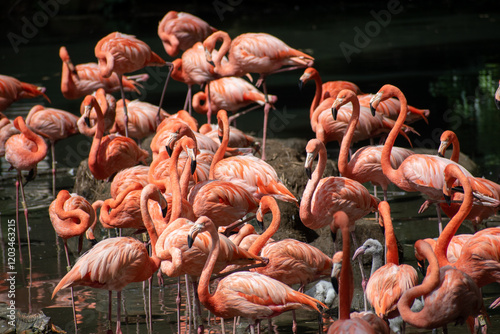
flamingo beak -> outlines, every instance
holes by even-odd
[[[306,156],[305,167],[305,172],[309,179],[311,179],[312,175],[311,167],[314,159],[314,153],[307,152]]]
[[[262,232],[264,230],[263,217],[260,207],[259,208],[256,214],[256,220],[258,225]]]
[[[381,100],[382,92],[379,92],[373,96],[370,101],[370,109],[373,117],[374,115],[375,117],[376,110]]]
[[[359,256],[365,253],[366,249],[364,246],[362,246],[358,248],[353,255],[352,260],[354,260]]]
[[[202,224],[194,224],[194,225],[189,232],[188,237],[188,248],[191,248],[197,236],[200,232],[204,225]]]

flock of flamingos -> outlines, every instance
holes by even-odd
[[[310,55],[292,48],[273,36],[263,33],[245,33],[233,39],[193,15],[171,11],[161,20],[157,32],[169,56],[182,56],[168,63],[136,37],[116,32],[101,39],[94,48],[98,63],[74,65],[65,47],[59,49],[63,65],[60,90],[67,99],[83,98],[80,117],[59,109],[34,106],[26,118],[10,119],[0,113],[1,154],[18,172],[17,187],[20,191],[28,228],[28,209],[24,196],[22,171],[30,171],[26,179],[34,178],[37,164],[44,159],[51,144],[54,199],[48,210],[56,233],[63,239],[69,263],[66,240],[77,236],[95,240],[94,229],[97,222],[106,228],[132,228],[149,234],[150,245],[130,236],[102,239],[78,259],[52,292],[83,285],[110,291],[109,321],[111,322],[111,292],[119,294],[129,283],[150,280],[157,273],[161,285],[162,274],[180,279],[177,299],[178,333],[192,331],[181,327],[180,276],[193,282],[194,301],[186,302],[199,333],[203,332],[202,306],[218,318],[248,318],[250,332],[260,331],[260,322],[290,310],[307,309],[323,314],[331,304],[318,294],[304,293],[305,285],[330,276],[326,283],[338,293],[339,319],[320,318],[319,331],[331,333],[390,333],[389,322],[400,317],[399,333],[406,323],[418,328],[446,328],[446,324],[467,322],[472,332],[487,330],[487,315],[480,288],[500,280],[500,227],[485,228],[473,234],[455,235],[462,221],[471,220],[476,228],[481,221],[497,213],[500,203],[500,185],[483,178],[477,178],[458,164],[459,142],[453,131],[444,131],[438,155],[423,155],[393,145],[398,135],[406,136],[414,130],[409,124],[429,116],[429,111],[409,106],[402,91],[387,83],[375,94],[363,94],[355,84],[344,81],[322,82]],[[267,117],[277,99],[267,93],[265,77],[278,72],[303,68],[301,83],[314,80],[317,89],[310,110],[310,124],[317,137],[307,143],[305,169],[309,179],[300,201],[281,181],[272,166],[265,162]],[[417,240],[414,252],[425,278],[419,284],[416,268],[399,262],[386,188],[392,183],[404,191],[422,193],[427,198],[420,211],[436,205],[440,232],[438,239]],[[56,197],[54,143],[77,132],[93,137],[87,164],[94,178],[111,182],[111,199],[90,203],[80,196],[61,189]],[[168,66],[169,77],[189,85],[184,109],[172,115],[147,102],[125,100],[125,91],[136,91],[147,75],[124,76],[148,66]],[[385,265],[382,248],[371,239],[356,250],[354,258],[363,253],[375,256],[371,275],[363,280],[366,311],[351,313],[354,284],[351,263],[351,236],[357,248],[353,232],[356,220],[376,211],[385,232]],[[272,240],[281,220],[277,201],[291,202],[298,206],[302,223],[313,230],[329,226],[334,237],[339,230],[343,240],[342,250],[331,256],[306,243],[292,239]],[[0,110],[8,112],[9,105],[20,98],[46,97],[44,89],[4,75],[0,76]],[[261,147],[255,139],[234,127],[238,111],[255,103],[264,109],[264,129]],[[341,146],[337,164],[342,177],[323,176],[327,158],[325,144],[336,140]],[[387,133],[384,145],[363,147],[350,156],[350,144]],[[269,211],[273,222],[261,235],[247,222],[256,217],[258,224]],[[146,165],[147,152],[138,145],[144,137],[154,135],[151,145],[153,163]],[[369,181],[383,189],[383,201],[370,194],[362,184]],[[192,110],[207,114],[207,123],[202,126],[190,115]],[[117,303],[116,333],[121,333],[120,301]],[[451,219],[443,230],[440,218],[441,210]],[[454,149],[450,160],[442,157],[450,144]],[[249,82],[252,72],[261,75],[255,86]],[[203,90],[191,96],[192,85],[200,85]],[[120,90],[122,99],[117,101],[111,93]],[[500,109],[500,87],[494,98]],[[410,307],[419,302],[419,313]],[[294,315],[293,332],[298,331]],[[212,281],[214,273],[221,279]],[[218,124],[210,124],[214,116]],[[500,304],[499,298],[490,307]]]

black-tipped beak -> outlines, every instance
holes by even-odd
[[[303,86],[303,81],[299,79],[298,86],[299,86],[299,90],[302,90]]]
[[[333,119],[336,120],[338,113],[338,112],[337,108],[333,108],[333,106],[331,110]]]
[[[191,235],[188,235],[188,248],[191,248],[194,242],[194,240]]]
[[[90,122],[90,121],[89,117],[84,117],[85,125],[86,123],[87,127],[91,127]]]
[[[443,193],[444,197],[444,198],[448,206],[452,205],[451,204],[451,196],[444,194]]]
[[[261,230],[262,232],[264,229],[264,227],[263,220],[256,219],[257,223],[257,224]]]
[[[421,272],[424,277],[426,276],[425,263],[425,261],[423,260],[419,261],[417,261],[419,271]]]
[[[375,116],[376,112],[376,110],[372,105],[370,102],[370,110],[372,114],[372,116]]]
[[[218,137],[220,142],[222,143],[223,138],[224,137],[219,135]]]
[[[312,175],[312,173],[311,168],[307,167],[306,169],[305,167],[306,176],[307,174],[308,179],[311,179]]]
[[[332,231],[331,232],[331,236],[334,243],[336,242],[336,237],[337,233]]]
[[[197,161],[196,160],[192,160],[194,161],[191,161],[191,166],[190,164],[191,171],[192,176],[195,173],[197,165]]]
[[[215,67],[215,63],[211,60],[207,62],[212,66]]]
[[[331,277],[331,281],[333,288],[335,291],[338,296],[339,290],[339,283],[337,278],[335,277]]]
[[[444,157],[444,155],[442,153],[438,152],[438,157]]]
[[[167,144],[165,147],[168,154],[170,157],[172,154],[172,150]]]
[[[96,239],[89,239],[90,242],[92,247],[96,245],[98,243]]]
[[[162,211],[162,217],[165,218],[166,218],[168,210],[168,205],[166,205],[165,208],[164,208],[160,211]]]
[[[464,193],[464,191],[463,186],[455,186],[457,187],[452,187],[452,190],[456,192]]]

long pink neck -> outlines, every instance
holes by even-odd
[[[316,90],[315,88],[315,93],[310,109],[310,120],[312,117],[314,112],[318,106],[320,102],[323,93],[322,88],[322,81],[317,71],[314,71],[311,77],[315,82]]]
[[[268,241],[277,231],[280,225],[281,221],[281,216],[279,208],[277,202],[274,200],[269,201],[269,206],[272,213],[273,218],[271,223],[264,233],[261,234],[255,241],[248,251],[253,254],[259,255],[261,251],[264,246]]]
[[[73,67],[73,70],[75,70],[74,66],[71,62],[69,55],[64,47],[61,47],[60,52],[60,56],[62,60],[61,86],[61,91],[66,92],[64,93],[73,97],[71,93],[76,90],[76,85],[73,79],[72,70],[70,67]]]
[[[399,312],[404,321],[421,328],[426,328],[429,322],[426,306],[419,312],[414,312],[410,309],[415,299],[421,296],[428,294],[438,287],[440,280],[440,270],[438,261],[429,244],[424,241],[420,240],[415,243],[415,248],[419,254],[423,255],[429,262],[428,270],[426,276],[421,284],[405,291],[398,302],[398,306]]]
[[[440,267],[450,264],[447,258],[447,249],[451,240],[456,233],[461,224],[470,212],[473,204],[472,189],[469,180],[460,170],[458,166],[451,165],[445,169],[445,177],[447,185],[452,185],[455,180],[459,180],[464,190],[464,199],[458,211],[450,220],[440,235],[436,243],[435,249],[434,251],[438,259]]]
[[[460,154],[460,146],[458,138],[455,136],[454,135],[452,142],[453,147],[452,150],[452,154],[450,158],[450,160],[451,160],[458,163]]]
[[[343,248],[342,249],[343,254],[342,259],[342,266],[340,276],[339,306],[339,319],[345,320],[350,318],[350,311],[352,299],[353,295],[352,296],[353,276],[350,256],[350,234],[348,224],[348,220],[347,216],[343,217],[336,216],[336,220],[342,219],[343,221],[340,226],[342,233]]]
[[[88,162],[89,168],[94,176],[98,179],[102,179],[106,177],[101,177],[101,172],[99,164],[99,159],[98,154],[101,143],[103,137],[105,125],[103,116],[102,111],[94,96],[90,96],[90,102],[93,108],[95,109],[97,118],[97,128],[94,136],[89,155]]]
[[[172,203],[170,222],[175,220],[180,217],[182,210],[182,200],[181,187],[179,181],[179,177],[177,168],[179,156],[183,148],[180,142],[178,142],[175,147],[170,160],[169,172],[171,185],[172,197]],[[184,169],[189,169],[189,159],[187,159],[186,164]]]
[[[381,163],[383,172],[388,178],[393,183],[397,184],[400,177],[400,171],[393,168],[391,164],[390,159],[392,148],[399,133],[406,119],[407,102],[406,98],[402,92],[398,88],[391,86],[388,88],[389,92],[389,97],[397,97],[400,102],[400,111],[397,119],[387,138],[384,146],[382,152],[381,159]],[[383,93],[386,95],[386,92]]]
[[[199,280],[198,290],[198,294],[200,302],[209,309],[214,309],[218,302],[219,301],[213,300],[213,294],[210,294],[209,288],[210,280],[213,270],[217,261],[218,256],[220,252],[220,241],[218,233],[214,225],[210,222],[205,224],[209,225],[208,230],[211,236],[212,240],[212,246],[209,253],[207,261],[204,266],[202,273]]]
[[[357,97],[353,94],[349,99],[353,106],[352,110],[352,114],[350,118],[347,130],[343,137],[339,154],[338,161],[338,167],[340,174],[344,177],[352,178],[352,168],[349,168],[348,159],[349,161],[349,151],[356,127],[359,121],[360,107],[359,101]]]
[[[222,44],[217,54],[214,58],[215,72],[221,76],[240,76],[245,74],[240,71],[237,65],[233,59],[235,58],[230,54],[229,57],[230,61],[222,65],[222,60],[224,56],[228,53],[231,47],[231,39],[227,33],[223,31],[218,31],[211,35],[215,38],[214,43],[219,40],[222,40]],[[213,51],[213,49],[208,51]]]
[[[379,205],[379,213],[382,220],[385,232],[386,260],[387,263],[391,263],[399,265],[399,258],[397,246],[397,242],[394,231],[391,217],[389,204],[386,202],[381,202]]]
[[[324,171],[326,167],[327,155],[325,147],[322,145],[320,145],[318,151],[318,162],[316,168],[312,174],[311,178],[307,183],[301,200],[300,211],[300,216],[301,220],[309,226],[314,225],[315,218],[312,212],[312,199],[317,186],[319,182],[323,175]]]
[[[158,188],[153,185],[148,185],[144,187],[141,193],[140,203],[141,213],[144,225],[147,230],[151,240],[152,251],[152,255],[156,258],[156,245],[158,237],[153,221],[149,212],[148,205],[148,201],[150,199],[159,203],[162,199],[160,197],[161,195]]]
[[[221,143],[219,147],[214,155],[211,165],[209,173],[209,179],[212,180],[214,179],[215,169],[217,163],[224,157],[229,141],[230,130],[229,125],[227,114],[226,110],[220,110],[217,115],[218,121],[219,129],[222,129],[223,133],[223,137]]]

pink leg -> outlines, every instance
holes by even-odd
[[[210,82],[207,82],[207,92],[208,90],[207,99],[208,106],[207,119],[207,124],[211,124],[211,120],[212,110],[211,101],[210,94],[211,96],[210,89]]]
[[[359,264],[362,281],[363,292],[364,302],[364,308],[366,312],[368,309],[368,305],[366,297],[365,289],[367,280],[364,273],[362,261],[361,257],[358,257],[358,262]],[[358,249],[358,243],[354,232],[355,231],[351,232],[351,235],[353,242],[354,249]]]
[[[180,319],[181,307],[181,294],[180,279],[180,275],[177,280],[178,291],[176,299],[177,313],[177,319],[178,333],[181,333],[181,323]]]
[[[56,195],[56,168],[55,149],[55,143],[51,141],[51,146],[52,164],[52,177],[53,175],[52,184],[53,196],[55,199]]]
[[[121,291],[117,291],[117,319],[116,330],[116,334],[122,334],[121,327]]]
[[[27,237],[29,261],[29,290],[28,288],[29,294],[29,314],[31,314],[31,298],[32,276],[32,260],[31,251],[30,236],[30,232],[28,216],[28,209],[27,204],[25,199],[24,188],[22,182],[22,178],[21,171],[18,171],[18,179],[20,184],[19,184],[21,192],[22,200],[22,204],[24,211],[26,226]]]
[[[122,79],[123,75],[121,73],[119,76],[120,82],[119,80],[120,86],[121,94],[123,102],[124,110],[124,120],[125,132],[125,136],[128,137],[128,113],[127,106],[125,102],[125,94],[123,86]]]
[[[297,324],[295,310],[292,310],[292,331],[294,334],[297,333]]]
[[[265,150],[266,152],[266,146],[267,130],[268,116],[270,108],[270,106],[267,102],[264,108],[264,119],[263,130],[262,149],[262,154],[261,159],[264,160],[266,159]]]
[[[187,110],[191,116],[192,112],[191,99],[192,91],[192,85],[188,85],[188,91],[187,93],[185,102],[184,106],[184,110]]]
[[[70,287],[71,295],[72,310],[73,314],[75,330],[75,333],[78,333],[77,321],[76,316],[76,311],[74,297],[74,292],[73,287]],[[69,257],[68,246],[67,247],[67,242],[64,238],[64,247],[66,256],[67,264],[67,271],[68,273],[71,268],[71,265]]]
[[[160,116],[161,114],[161,110],[165,95],[167,86],[170,78],[171,76],[171,72],[174,66],[168,65],[169,67],[169,71],[163,88],[159,103],[158,110],[156,118],[156,127],[158,127],[161,122],[162,121]]]
[[[15,184],[16,186],[16,225],[18,240],[19,258],[21,266],[23,263],[20,234],[19,217],[19,188],[21,181],[23,180],[18,177]]]

